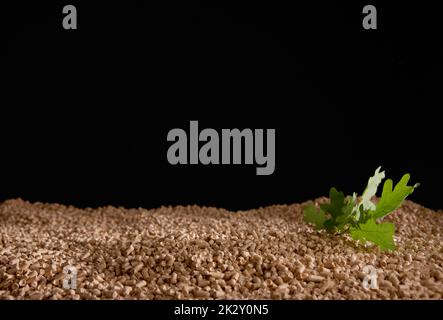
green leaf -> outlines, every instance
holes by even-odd
[[[386,223],[377,224],[374,219],[368,219],[365,223],[361,224],[357,227],[352,227],[350,230],[350,234],[354,240],[370,241],[379,246],[383,250],[395,250],[395,245],[393,239],[395,228],[394,224],[386,222]]]
[[[336,218],[337,222],[344,223],[349,222],[350,219],[354,214],[358,208],[357,203],[356,205],[357,196],[355,192],[354,192],[352,197],[347,196],[346,201],[346,203],[342,210],[343,214],[340,216]]]
[[[303,208],[304,214],[304,221],[308,223],[313,223],[316,227],[316,229],[321,229],[324,227],[324,223],[327,219],[325,212],[320,209],[317,209],[313,204],[309,204],[311,205],[308,205]]]
[[[345,205],[345,197],[343,193],[344,192],[339,192],[333,187],[332,186],[329,193],[330,203],[320,205],[320,207],[323,211],[327,212],[332,215],[333,220],[343,214],[343,208]]]
[[[371,214],[374,219],[382,218],[392,212],[398,208],[408,195],[410,195],[420,184],[416,184],[413,186],[408,186],[407,184],[410,178],[410,174],[405,174],[397,184],[392,191],[393,180],[389,179],[385,181],[381,197],[375,209],[371,211]]]
[[[369,178],[366,189],[365,190],[362,195],[362,198],[360,204],[364,205],[363,206],[363,210],[375,210],[376,208],[375,204],[371,201],[371,198],[376,195],[377,189],[382,180],[385,178],[385,171],[379,172],[381,168],[382,167],[378,167],[375,172],[373,176]]]
[[[338,192],[335,188],[331,188],[329,194],[329,202],[321,205],[319,210],[312,204],[303,208],[304,212],[304,220],[309,223],[313,223],[317,229],[325,229],[330,232],[341,231],[348,232],[353,239],[372,242],[377,245],[383,250],[395,250],[394,237],[395,225],[391,223],[377,223],[377,219],[381,218],[398,208],[407,196],[410,195],[419,184],[412,186],[407,185],[410,178],[409,174],[405,174],[393,190],[393,182],[389,179],[385,181],[381,197],[377,205],[372,202],[371,198],[376,195],[378,187],[385,177],[385,173],[380,171],[381,167],[378,167],[371,178],[369,178],[367,186],[360,200],[357,200],[357,195],[354,193],[352,197],[345,197],[342,192]]]

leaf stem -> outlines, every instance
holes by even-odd
[[[347,229],[344,230],[340,232],[335,234],[335,236],[338,236],[343,234],[347,232],[348,230],[349,232],[350,226],[348,226]]]

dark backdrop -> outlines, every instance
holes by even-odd
[[[411,172],[413,182],[423,183],[411,198],[429,207],[442,208],[439,195],[442,178],[440,110],[442,103],[442,33],[438,10],[429,5],[373,2],[378,8],[378,30],[366,31],[361,27],[363,3],[346,4],[338,1],[311,2],[305,4],[247,1],[239,2],[213,1],[154,4],[149,1],[69,2],[34,4],[16,2],[11,6],[2,5],[1,17],[2,25],[1,76],[6,82],[1,86],[0,167],[0,198],[5,199],[19,197],[29,200],[59,202],[81,206],[115,205],[153,207],[170,204],[199,204],[241,209],[277,203],[299,202],[327,194],[329,187],[334,186],[347,192],[361,191],[377,166],[382,165],[388,176],[398,180],[404,172]],[[255,166],[172,166],[167,163],[167,132],[174,127],[188,128],[190,120],[199,120],[200,128],[276,128],[276,170],[272,176],[255,176]],[[62,6],[75,3],[78,10],[78,30],[65,31],[62,27]]]

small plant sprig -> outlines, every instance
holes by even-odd
[[[380,220],[391,213],[399,207],[408,195],[410,195],[419,185],[418,183],[412,186],[407,185],[410,178],[410,174],[405,174],[392,190],[393,182],[390,178],[384,182],[382,194],[377,204],[374,204],[371,200],[376,194],[379,185],[385,177],[385,171],[380,172],[381,167],[376,169],[374,176],[373,175],[369,180],[366,188],[359,199],[355,193],[351,196],[344,197],[343,192],[338,192],[333,186],[330,190],[329,195],[329,203],[321,204],[319,209],[313,204],[306,205],[303,209],[305,222],[314,224],[316,229],[324,229],[329,232],[339,234],[348,233],[354,240],[369,241],[377,245],[383,250],[394,250],[395,246],[393,237],[395,229],[394,223],[385,222],[381,223]]]

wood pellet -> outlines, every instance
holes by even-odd
[[[194,206],[163,207],[149,210],[108,207],[83,209],[55,204],[31,203],[18,199],[0,203],[0,299],[73,299],[336,299],[443,299],[443,211],[433,211],[408,200],[387,219],[396,224],[395,239],[397,250],[382,252],[375,245],[357,243],[345,235],[337,236],[314,230],[303,222],[302,204],[278,205],[245,211],[232,212],[224,209]],[[362,284],[367,275],[364,268],[369,265],[376,269],[377,288],[365,288]],[[76,288],[65,288],[67,267],[75,267],[76,273]],[[323,197],[316,202],[326,201]]]

